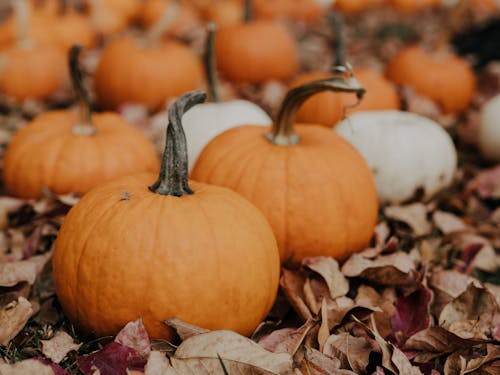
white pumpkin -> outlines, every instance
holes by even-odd
[[[445,130],[437,123],[427,118],[412,113],[399,111],[370,111],[356,113],[351,115],[336,127],[336,131],[347,140],[363,155],[372,171],[375,179],[379,198],[381,204],[394,204],[403,202],[412,198],[420,190],[423,194],[423,199],[427,199],[450,184],[456,171],[457,159],[457,154],[451,138]]]
[[[266,126],[270,126],[272,121],[265,111],[258,106],[248,101],[242,100],[233,100],[233,101],[214,103],[207,103],[193,107],[183,117],[183,125],[187,141],[189,170],[190,172],[201,151],[213,138],[227,130],[234,127],[248,124]]]
[[[487,159],[493,161],[500,162],[500,95],[497,95],[488,101],[483,107],[481,111],[481,121],[479,131],[479,148],[483,156]]]

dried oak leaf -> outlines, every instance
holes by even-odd
[[[300,369],[303,374],[318,375],[355,375],[356,373],[349,370],[340,369],[340,362],[338,359],[329,357],[319,351],[312,348],[306,346],[304,351],[304,355],[302,360],[300,364]]]
[[[346,295],[349,290],[349,282],[341,272],[337,261],[330,257],[315,257],[311,258],[305,258],[301,264],[320,275],[326,283],[327,285],[332,299]]]
[[[467,360],[467,359],[458,353],[454,353],[447,358],[444,368],[444,375],[461,375],[483,373],[479,371],[484,367],[486,367],[493,362],[500,360],[500,347],[497,345],[487,344],[487,354],[483,356]]]
[[[468,226],[460,218],[455,215],[451,213],[437,210],[434,213],[432,218],[434,223],[439,230],[445,235],[456,232],[460,232],[468,229]]]
[[[34,312],[33,306],[28,300],[23,297],[19,297],[17,301],[13,301],[2,308],[0,312],[0,345],[7,345],[11,339],[13,339],[23,328]]]
[[[63,331],[57,331],[53,337],[49,340],[41,340],[42,348],[42,352],[46,357],[50,359],[55,363],[60,363],[66,356],[70,351],[74,350],[78,350],[81,345],[74,343],[73,339],[70,335]]]
[[[500,324],[500,309],[494,296],[486,289],[477,287],[470,283],[466,290],[444,307],[439,317],[439,325],[460,337],[466,339],[480,339],[487,340],[492,334],[496,326]]]
[[[55,375],[54,370],[50,367],[35,359],[30,359],[11,364],[4,364],[0,363],[0,374],[5,375]]]
[[[306,302],[306,297],[304,293],[304,289],[305,279],[302,275],[297,272],[292,271],[284,269],[282,275],[280,279],[280,285],[282,289],[285,296],[291,305],[298,314],[304,320],[312,319],[313,315],[308,306]]]
[[[416,236],[423,236],[428,234],[432,232],[432,227],[427,218],[427,209],[425,205],[421,203],[414,203],[409,205],[403,206],[389,206],[384,209],[384,213],[388,218],[402,222],[408,225]]]
[[[50,253],[46,253],[46,254],[34,256],[26,260],[16,261],[12,262],[0,263],[0,287],[10,287],[22,282],[27,282],[30,286],[35,282],[36,278],[51,255]]]
[[[433,297],[433,292],[422,284],[420,284],[417,290],[406,296],[398,298],[395,307],[395,313],[391,319],[391,323],[395,334],[396,333],[401,332],[405,338],[409,337],[422,330],[430,327],[431,321],[430,308]]]
[[[181,339],[181,340],[185,340],[195,335],[209,332],[209,330],[187,323],[177,318],[171,318],[164,320],[164,324],[174,329]]]
[[[179,346],[171,359],[171,363],[175,370],[182,374],[191,374],[195,375],[223,373],[220,360],[222,361],[229,374],[237,373],[248,374],[284,374],[292,372],[292,357],[286,353],[272,353],[264,349],[259,345],[247,338],[230,331],[221,330],[204,333],[190,337]]]
[[[140,318],[135,321],[127,323],[123,329],[116,336],[114,341],[122,345],[130,348],[135,350],[138,354],[144,357],[148,356],[151,350],[151,344],[149,336],[143,323]]]
[[[151,351],[149,355],[148,361],[145,367],[145,375],[178,375],[178,372],[171,366],[170,362],[163,352],[156,351]]]
[[[399,285],[406,285],[414,283],[415,279],[415,265],[411,257],[402,251],[400,251],[387,255],[382,255],[372,260],[364,257],[358,254],[354,254],[346,261],[342,267],[343,274],[348,277],[358,277],[380,285],[394,286]]]
[[[374,349],[370,342],[365,338],[351,336],[349,333],[343,332],[336,335],[331,335],[327,340],[324,346],[323,353],[331,357],[338,358],[341,363],[340,367],[346,369],[351,368],[355,373],[362,374],[366,374],[366,369],[369,363],[369,358],[370,354]]]
[[[111,342],[102,349],[91,354],[78,357],[77,362],[79,370],[85,375],[95,375],[97,369],[99,371],[98,375],[125,375],[128,369],[140,368],[144,366],[144,362],[140,358],[139,354],[133,349],[120,344],[116,342]]]

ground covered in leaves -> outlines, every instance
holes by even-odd
[[[77,196],[56,196],[47,191],[43,199],[26,201],[0,195],[0,374],[92,374],[111,375],[139,373],[153,374],[287,374],[500,374],[500,256],[500,166],[488,164],[477,156],[476,143],[478,112],[484,101],[500,91],[500,65],[492,63],[478,71],[479,89],[470,111],[460,116],[444,116],[434,104],[407,89],[401,91],[405,108],[439,120],[455,139],[460,158],[460,165],[452,186],[429,202],[414,201],[404,205],[383,207],[371,246],[340,264],[332,258],[311,258],[304,260],[300,269],[283,269],[278,298],[271,313],[249,339],[227,331],[206,331],[175,319],[165,321],[180,335],[176,342],[149,339],[140,320],[130,323],[115,337],[93,337],[79,334],[65,317],[54,293],[50,261],[53,243],[65,214],[78,200]],[[413,40],[432,42],[441,24],[442,14],[433,11],[417,17],[395,18],[393,13],[380,11],[347,19],[348,61],[380,68],[403,44]],[[0,142],[3,150],[15,130],[25,125],[26,121],[46,109],[71,105],[74,98],[62,91],[49,103],[28,102],[18,106],[2,97],[0,121]],[[302,69],[325,68],[333,61],[327,24],[309,28],[291,24],[301,42]],[[233,85],[223,81],[223,94],[227,99],[240,96],[257,102],[271,113],[275,112],[285,92],[285,85],[276,81],[261,86]],[[141,106],[132,105],[121,108],[121,113],[158,143],[159,150],[163,147],[161,131],[166,123],[165,113],[151,115]],[[200,28],[185,37],[200,52],[204,31]],[[97,49],[86,54],[85,63],[88,71],[92,72],[100,53]],[[419,22],[419,17],[426,17],[425,26]]]

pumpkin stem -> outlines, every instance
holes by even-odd
[[[198,104],[205,102],[207,95],[201,91],[192,91],[182,96],[174,103],[169,107],[168,114],[169,123],[167,128],[166,145],[163,155],[159,178],[154,184],[149,187],[152,192],[162,195],[170,195],[178,197],[195,193],[188,185],[188,159],[186,139],[182,124],[182,117],[189,109]]]
[[[163,13],[160,18],[149,30],[147,34],[146,39],[150,41],[156,42],[171,26],[177,17],[179,10],[179,0],[175,0],[170,2],[166,9]]]
[[[69,60],[70,74],[73,88],[78,98],[79,108],[80,122],[73,127],[73,133],[79,135],[91,135],[95,133],[96,129],[92,124],[92,113],[88,93],[84,87],[83,82],[83,75],[80,67],[79,60],[80,54],[83,48],[81,45],[73,45],[68,52]]]
[[[210,22],[207,27],[208,32],[205,45],[204,62],[205,72],[207,77],[209,93],[209,99],[214,102],[219,102],[220,100],[218,89],[218,83],[216,71],[215,43],[215,37],[217,26],[215,22]]]
[[[29,37],[29,22],[31,15],[31,10],[30,6],[26,0],[11,0],[11,4],[14,11],[15,16],[17,23],[18,28],[17,39],[17,44],[19,48],[28,48],[32,46],[32,41]]]
[[[328,79],[318,80],[306,83],[289,91],[283,101],[279,111],[277,119],[274,123],[269,133],[264,135],[272,144],[282,146],[299,144],[299,137],[294,131],[294,127],[295,113],[304,101],[313,95],[323,91],[355,93],[360,101],[366,91],[355,78],[349,70],[342,75],[338,75]]]
[[[337,67],[346,65],[345,56],[345,37],[343,21],[340,15],[336,13],[332,12],[328,14],[328,19],[331,26],[334,31],[335,35],[335,44],[334,49],[335,57],[334,64],[332,70],[335,74],[337,71]]]
[[[247,23],[253,20],[253,1],[251,0],[245,0],[244,3],[244,12],[243,14],[244,18],[243,18],[245,23]]]

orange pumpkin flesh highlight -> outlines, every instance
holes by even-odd
[[[187,154],[183,159],[179,159],[173,176],[162,166],[165,179],[161,178],[148,189],[158,176],[150,174],[139,174],[118,179],[91,190],[70,211],[63,224],[56,242],[53,263],[56,292],[66,314],[79,329],[101,336],[115,334],[128,322],[141,317],[151,337],[173,340],[173,332],[162,323],[165,319],[175,317],[208,329],[230,329],[245,335],[250,335],[269,311],[276,296],[280,272],[278,250],[271,228],[262,214],[247,201],[228,189],[192,182],[187,185]],[[199,93],[191,93],[186,105],[184,97],[177,102],[180,108],[186,108],[202,101]],[[173,126],[171,115],[169,129],[175,126],[173,135],[178,140],[181,113]],[[185,189],[181,193],[170,189],[181,185]],[[163,161],[168,164],[174,158],[169,154]],[[173,141],[175,153],[180,143]],[[183,184],[176,178],[182,175]]]
[[[177,9],[175,19],[169,26],[167,33],[173,35],[181,35],[188,30],[199,23],[199,18],[197,12],[189,2],[183,3],[175,4],[178,8]],[[171,0],[146,0],[142,6],[139,18],[140,22],[144,27],[149,28],[159,21],[162,16],[168,8],[174,6],[175,1]]]
[[[290,125],[294,109],[288,109],[285,103],[281,109],[283,115],[272,128],[272,134],[290,144],[282,145],[271,144],[260,126],[244,126],[231,129],[214,138],[203,150],[194,167],[191,177],[196,180],[231,188],[248,199],[260,209],[270,222],[278,242],[282,262],[295,263],[308,256],[331,256],[341,260],[351,253],[362,249],[369,243],[377,218],[378,202],[373,178],[362,156],[349,144],[330,130],[316,125]],[[289,129],[284,136],[281,132],[283,122]],[[294,126],[296,134],[288,132]],[[309,86],[305,85],[294,90],[299,90]],[[296,135],[300,141],[294,144]],[[317,86],[317,82],[308,85]]]
[[[476,78],[471,66],[463,59],[449,52],[441,51],[435,54],[430,53],[418,46],[412,46],[401,50],[390,62],[387,68],[387,76],[396,83],[411,86],[417,92],[432,99],[440,105],[445,113],[456,113],[466,110],[473,98],[476,88]]]

